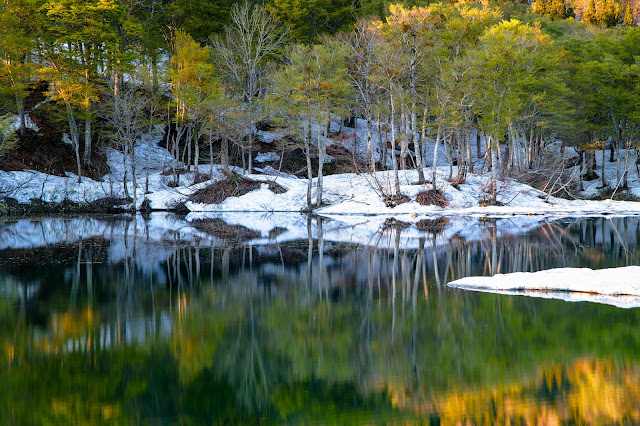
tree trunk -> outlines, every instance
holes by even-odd
[[[375,161],[373,153],[372,140],[372,126],[371,117],[367,116],[366,122],[367,128],[367,158],[370,168],[370,172],[375,172]]]
[[[252,157],[253,147],[253,139],[254,117],[253,104],[252,99],[253,93],[250,94],[249,109],[249,117],[248,140],[249,140],[248,147],[248,174],[252,174],[253,161]]]
[[[312,178],[313,180],[312,171],[311,152],[310,148],[311,142],[311,123],[309,120],[307,130],[305,136],[305,154],[306,158],[308,179],[307,188],[307,206],[311,211],[312,205]]]
[[[381,167],[383,170],[386,169],[387,155],[387,150],[386,133],[383,139],[383,133],[381,129],[380,118],[380,113],[377,116],[376,122],[378,137],[379,145],[381,145],[380,162]]]
[[[199,138],[195,137],[197,138],[194,141],[194,166],[195,170],[194,175],[194,184],[197,179],[199,174],[200,174],[199,169],[199,153],[200,155],[199,146]]]
[[[629,148],[631,143],[630,141],[626,141],[625,146],[625,156],[624,160],[623,179],[623,188],[627,189],[628,187],[628,166]]]
[[[579,179],[579,189],[580,191],[584,191],[584,166],[585,160],[583,151],[580,151],[580,161],[579,166],[580,164]]]
[[[226,135],[222,137],[221,156],[221,161],[226,172],[228,170],[229,166],[229,157],[228,146],[229,146],[227,137]]]
[[[438,128],[435,141],[433,154],[432,167],[432,187],[433,191],[437,190],[436,184],[437,176],[437,165],[438,151],[441,135],[442,130],[440,125],[438,125]]]
[[[403,105],[403,110],[401,114],[401,124],[400,126],[402,130],[401,135],[400,141],[401,145],[400,154],[400,167],[402,170],[406,170],[406,159],[408,148],[408,134],[409,136],[408,127],[409,125],[405,107]]]
[[[135,153],[135,141],[132,141],[130,149],[130,158],[131,166],[133,193],[133,212],[137,211],[137,184],[135,164],[135,159],[134,161]]]
[[[77,165],[78,179],[77,183],[81,183],[82,170],[81,163],[81,159],[79,149],[79,132],[76,121],[74,113],[70,105],[66,104],[67,115],[70,132],[70,137],[74,151]]]
[[[414,125],[413,133],[414,141],[414,148],[416,152],[416,157],[418,169],[418,184],[422,185],[425,183],[424,168],[425,164],[424,151],[423,146],[424,148],[426,133],[426,119],[427,109],[425,108],[423,113],[421,133],[419,137],[414,134],[417,133],[417,121]],[[412,120],[416,121],[417,119],[415,112],[413,112]]]
[[[469,173],[473,173],[473,162],[471,150],[471,143],[470,139],[471,135],[470,131],[468,129],[465,133],[465,145],[466,159],[468,171]],[[465,171],[463,178],[467,176],[467,172]]]
[[[496,165],[496,150],[493,145],[494,145],[492,138],[489,135],[489,145],[491,164],[491,181],[490,185],[491,197],[490,201],[491,205],[495,205],[497,200],[497,192],[496,171],[495,173]],[[499,151],[499,143],[498,148]]]
[[[396,152],[395,119],[395,107],[394,102],[393,93],[391,90],[390,94],[391,116],[390,118],[392,154],[392,158],[394,175],[394,195],[399,196],[400,192],[399,183],[399,177],[398,166],[396,158]]]
[[[326,147],[322,140],[320,132],[320,127],[318,127],[317,141],[318,155],[318,169],[316,191],[316,207],[320,207],[322,204],[323,178],[323,165],[325,157],[325,153]]]
[[[151,156],[152,145],[151,138],[149,138],[148,141],[148,153],[146,161],[145,180],[145,191],[144,189],[145,194],[149,194],[149,163]]]
[[[87,116],[85,117],[84,136],[84,154],[83,161],[85,165],[91,164],[92,137],[92,126],[90,114],[90,108],[91,107],[87,106],[86,111]]]
[[[448,137],[444,137],[443,140],[443,146],[444,146],[447,159],[449,166],[449,173],[448,180],[450,181],[452,178],[452,174],[453,162],[450,147],[451,145],[449,141],[453,136],[453,130],[452,130],[449,135]]]
[[[19,123],[19,127],[18,132],[21,140],[24,140],[26,133],[26,121],[24,105],[23,99],[20,96],[16,95],[16,104],[18,111]]]
[[[126,164],[126,159],[128,155],[128,145],[124,145],[123,160],[123,187],[125,198],[130,198],[127,182],[127,176],[128,176]]]
[[[607,184],[605,176],[605,160],[606,150],[604,146],[603,145],[602,154],[601,174],[601,184],[603,189],[607,187]]]

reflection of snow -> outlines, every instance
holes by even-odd
[[[556,298],[568,301],[590,301],[628,308],[635,307],[640,307],[640,266],[627,266],[625,267],[596,270],[585,268],[559,268],[530,273],[526,272],[517,272],[506,274],[497,274],[491,277],[466,277],[448,283],[449,286],[470,290],[530,295],[535,297]]]

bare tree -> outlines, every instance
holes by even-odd
[[[350,33],[344,34],[341,38],[350,49],[350,58],[348,64],[348,71],[351,83],[356,92],[358,101],[358,107],[366,118],[367,128],[367,159],[371,172],[375,172],[375,161],[372,143],[372,124],[375,110],[376,100],[378,93],[371,80],[374,72],[375,52],[376,46],[381,43],[381,37],[377,28],[365,20],[359,20],[355,26],[355,30]]]
[[[234,6],[231,13],[231,22],[226,28],[224,36],[213,39],[214,52],[227,80],[241,99],[247,116],[246,123],[248,142],[248,173],[252,172],[253,130],[256,119],[256,105],[255,101],[263,92],[268,60],[284,46],[287,31],[273,19],[266,9],[260,5],[252,5],[246,1]]]
[[[128,194],[127,181],[126,156],[129,155],[131,176],[133,188],[132,194],[134,211],[137,207],[137,188],[135,151],[136,145],[148,131],[148,126],[150,119],[148,106],[151,100],[149,93],[144,88],[133,83],[122,85],[118,91],[111,86],[107,94],[108,101],[101,114],[108,124],[111,131],[110,135],[114,145],[123,151],[123,163],[124,167],[123,180],[124,192]]]

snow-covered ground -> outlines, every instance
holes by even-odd
[[[393,186],[393,174],[390,170],[372,173],[330,175],[324,177],[324,206],[315,211],[322,215],[380,215],[401,217],[403,221],[416,222],[427,216],[459,216],[551,214],[555,215],[640,214],[640,204],[635,202],[571,200],[549,197],[544,193],[527,185],[508,179],[499,182],[497,199],[504,205],[483,207],[481,202],[488,198],[487,189],[490,177],[488,173],[471,174],[457,189],[447,180],[449,173],[444,148],[440,146],[437,173],[437,185],[449,202],[449,207],[423,206],[415,202],[416,195],[429,187],[415,184],[418,179],[416,170],[400,171],[400,190],[412,200],[392,208],[385,205],[380,189],[390,194]],[[306,209],[307,181],[279,172],[269,165],[258,168],[263,173],[248,175],[251,179],[276,182],[287,190],[284,194],[275,194],[265,185],[254,191],[239,197],[231,197],[219,204],[205,204],[189,202],[189,196],[199,189],[223,178],[220,166],[200,165],[200,174],[210,175],[211,180],[193,185],[194,170],[180,175],[179,182],[174,182],[175,177],[161,173],[171,169],[171,155],[160,145],[161,135],[149,136],[138,144],[135,157],[137,184],[136,193],[139,207],[146,198],[154,210],[167,210],[184,203],[191,212],[299,212]],[[81,203],[107,197],[123,198],[125,194],[123,179],[127,170],[127,187],[129,195],[133,193],[130,161],[117,151],[110,148],[107,152],[108,164],[112,172],[99,181],[83,178],[80,184],[76,175],[69,173],[66,177],[54,176],[28,170],[7,172],[0,171],[0,197],[16,198],[20,203],[29,203],[33,198],[55,203],[66,199]],[[365,155],[366,124],[358,119],[358,129],[344,128],[346,138],[339,141],[325,139],[324,144],[337,143]],[[630,192],[640,194],[640,183],[634,170],[635,158],[628,160]],[[617,175],[616,163],[605,162],[607,182],[614,184]],[[600,179],[585,183],[585,195],[596,194]],[[270,142],[285,135],[275,132],[258,132],[262,139]],[[275,159],[279,154],[272,152],[259,155],[261,160]],[[312,183],[314,200],[318,182],[315,178]],[[433,169],[427,166],[424,173],[430,178]],[[434,149],[428,142],[426,152]],[[144,191],[148,175],[148,193]],[[337,131],[337,123],[333,123],[332,130]],[[373,143],[378,144],[376,131]]]
[[[566,301],[575,302],[587,301],[608,304],[624,308],[640,307],[640,266],[628,266],[616,268],[594,270],[587,268],[561,268],[545,270],[531,273],[527,272],[517,272],[506,274],[499,274],[489,277],[480,276],[462,278],[448,283],[449,286],[469,290],[474,290],[507,294],[518,294],[536,297],[561,299]]]

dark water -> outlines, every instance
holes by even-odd
[[[507,219],[470,219],[462,226],[454,219],[423,223],[421,230],[397,222],[381,230],[376,245],[358,245],[328,236],[333,222],[311,220],[312,238],[255,243],[256,235],[214,221],[191,224],[174,217],[156,216],[149,219],[111,218],[4,221],[0,226],[0,424],[154,424],[269,423],[360,424],[383,423],[468,424],[629,424],[640,423],[640,309],[619,309],[612,306],[470,292],[447,288],[446,282],[464,276],[568,266],[608,267],[640,264],[638,217],[543,220],[525,227]]]

